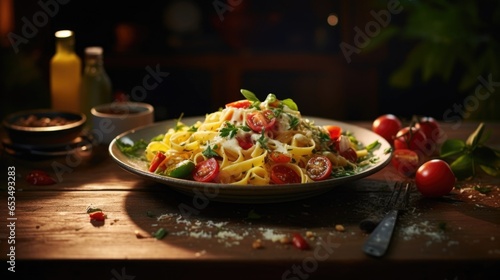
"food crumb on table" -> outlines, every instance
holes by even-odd
[[[259,239],[255,240],[252,244],[252,248],[255,249],[260,249],[264,248],[263,244],[261,240],[262,239]]]
[[[336,224],[335,226],[335,230],[339,232],[343,232],[345,231],[345,227],[344,226],[340,224]]]

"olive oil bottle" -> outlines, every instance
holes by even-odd
[[[75,52],[75,35],[73,31],[69,30],[60,30],[55,33],[56,43],[56,50],[54,55],[50,61],[50,85],[52,109],[57,110],[73,112],[80,112],[80,87],[82,66],[81,60]]]

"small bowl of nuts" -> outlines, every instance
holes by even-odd
[[[46,109],[40,109],[36,110],[30,110],[17,112],[9,115],[4,118],[2,124],[8,135],[12,143],[23,144],[27,144],[37,146],[42,146],[62,144],[70,142],[76,138],[81,134],[86,122],[86,116],[82,113],[77,113],[57,111]]]

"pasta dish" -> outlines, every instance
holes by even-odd
[[[206,182],[240,185],[258,185],[304,183],[323,180],[357,173],[364,167],[376,161],[371,151],[376,148],[378,143],[371,143],[368,147],[356,140],[355,136],[337,126],[331,125],[317,126],[314,122],[302,117],[297,105],[290,99],[279,100],[274,94],[269,94],[265,100],[261,101],[249,90],[240,90],[245,99],[229,103],[218,111],[207,114],[204,119],[192,124],[184,124],[180,117],[175,127],[167,128],[164,134],[159,135],[147,144],[144,155],[148,163],[148,171],[166,176]]]

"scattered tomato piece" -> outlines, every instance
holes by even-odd
[[[292,242],[294,245],[296,247],[301,250],[306,250],[310,249],[310,247],[308,243],[303,237],[303,236],[298,233],[293,233],[292,236]]]
[[[47,172],[40,170],[34,170],[30,172],[26,178],[27,182],[33,185],[51,185],[56,183],[55,179],[50,176]]]
[[[103,212],[97,211],[99,212],[93,212],[89,214],[90,220],[93,221],[91,220],[98,221],[104,221],[106,217],[106,216]]]

